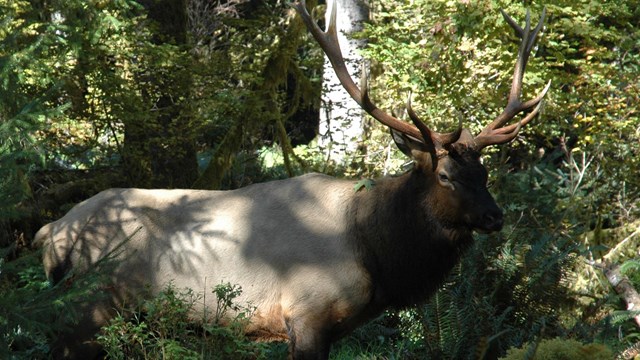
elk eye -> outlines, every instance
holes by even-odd
[[[440,172],[439,175],[439,180],[442,182],[449,182],[449,178],[447,174],[444,172]]]

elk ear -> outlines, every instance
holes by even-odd
[[[397,131],[391,128],[392,137],[398,148],[407,156],[415,161],[420,168],[427,169],[432,169],[432,156],[427,145],[424,144],[424,142],[413,137]]]

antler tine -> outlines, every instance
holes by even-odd
[[[507,13],[502,10],[501,11],[505,20],[514,30],[517,36],[522,39],[519,49],[518,58],[515,65],[511,89],[508,98],[507,105],[501,114],[482,130],[482,132],[474,139],[476,148],[479,150],[489,145],[500,144],[510,141],[515,137],[522,126],[527,124],[539,111],[541,103],[551,84],[550,80],[543,90],[534,98],[524,102],[520,100],[523,78],[527,63],[532,49],[535,43],[537,36],[542,29],[546,15],[546,8],[544,8],[536,26],[532,31],[530,21],[530,14],[527,9],[525,20],[525,28],[520,27]],[[525,111],[533,109],[528,115],[519,122],[508,126],[504,126],[507,122],[521,112]]]
[[[544,97],[549,89],[551,84],[550,80],[545,87],[536,98],[530,100],[523,104],[523,107],[530,108],[534,106],[536,107],[533,110],[517,123],[506,126],[496,129],[494,129],[494,133],[499,134],[504,134],[511,133],[515,127],[521,125],[523,126],[530,122],[538,113],[542,106],[541,106],[543,102],[541,101]],[[531,106],[526,104],[531,103]]]
[[[538,34],[542,28],[544,19],[546,15],[546,8],[543,8],[542,14],[536,27],[531,32],[530,27],[530,13],[528,9],[525,18],[525,29],[521,28],[505,11],[501,9],[501,12],[504,18],[515,31],[522,40],[518,55],[518,60],[515,65],[512,89],[509,96],[509,101],[519,101],[518,99],[521,93],[522,83],[525,69],[528,62],[531,51],[535,43]]]
[[[415,125],[420,131],[423,137],[431,140],[432,132],[426,125],[419,117],[415,112],[412,107],[412,92],[410,92],[407,100],[406,107],[407,112],[410,118]]]
[[[369,113],[377,108],[372,102],[369,97],[368,78],[368,73],[366,64],[363,61],[361,68],[361,72],[360,83],[362,102],[358,104],[360,104],[364,110]]]
[[[462,133],[463,127],[462,128],[463,122],[462,116],[461,118],[460,116],[457,129],[452,132],[448,133],[437,133],[435,134],[438,140],[437,141],[444,145],[452,144],[458,141]]]
[[[431,156],[432,164],[432,169],[435,171],[438,158],[438,152],[442,147],[442,143],[435,142],[433,139],[434,134],[418,116],[413,109],[411,104],[412,100],[412,92],[410,92],[407,100],[406,107],[407,112],[410,118],[415,125],[419,130],[424,140],[424,143],[427,148],[427,150]]]
[[[456,130],[452,132],[448,133],[438,133],[430,130],[413,109],[411,104],[412,102],[412,93],[410,93],[406,105],[407,113],[413,122],[420,131],[424,138],[429,138],[434,140],[436,149],[440,149],[449,144],[455,143],[460,137],[462,133],[462,118],[459,119],[458,126]]]
[[[517,123],[497,129],[494,133],[491,138],[492,140],[491,144],[496,145],[503,144],[513,140],[521,128],[521,127],[525,125],[537,115],[542,105],[540,101],[533,111],[532,111],[519,121]]]
[[[383,124],[402,133],[421,139],[421,133],[418,128],[406,122],[400,120],[386,113],[373,104],[368,96],[368,91],[361,91],[353,80],[346,67],[342,53],[339,46],[336,27],[336,21],[337,7],[335,3],[332,8],[329,21],[326,32],[321,30],[312,18],[306,8],[306,2],[303,0],[295,3],[294,6],[304,22],[306,26],[325,53],[330,61],[337,76],[340,82],[353,99],[369,114]],[[363,88],[366,89],[366,73],[362,73],[364,75],[361,79]]]
[[[509,16],[503,9],[500,9],[502,15],[505,20],[514,30],[519,38],[524,38],[525,33],[530,35],[528,40],[533,40],[541,30],[543,26],[544,20],[546,16],[546,6],[542,11],[541,16],[538,23],[532,32],[528,32],[517,24],[514,19]],[[527,11],[525,17],[526,26],[529,26],[530,20],[530,12],[527,8]],[[525,52],[529,53],[534,45],[535,41],[528,41],[528,46]]]

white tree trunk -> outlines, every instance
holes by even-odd
[[[319,144],[324,150],[327,156],[334,161],[340,163],[346,161],[356,150],[363,133],[363,119],[364,113],[358,105],[342,87],[329,61],[325,56],[323,76],[323,87],[320,112],[319,135]],[[326,15],[327,25],[332,6],[338,6],[336,23],[338,31],[338,38],[347,68],[355,81],[359,83],[362,59],[357,50],[366,44],[363,40],[349,39],[350,34],[361,30],[363,21],[367,20],[369,15],[369,8],[363,0],[329,0]]]

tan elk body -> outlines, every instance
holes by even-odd
[[[295,5],[307,26],[330,58],[344,86],[366,111],[393,130],[393,136],[401,150],[415,161],[415,167],[404,175],[376,180],[372,190],[354,191],[354,182],[316,174],[259,184],[232,191],[109,189],[77,205],[62,218],[43,227],[34,240],[44,247],[44,267],[52,282],[60,282],[71,269],[76,272],[90,269],[108,254],[117,260],[108,272],[112,282],[107,300],[90,304],[83,310],[85,315],[74,332],[60,338],[60,356],[83,358],[96,349],[91,339],[100,326],[113,316],[115,310],[139,298],[156,293],[172,282],[175,286],[209,294],[206,298],[209,310],[215,309],[216,299],[209,293],[212,287],[222,282],[241,285],[243,293],[236,301],[256,308],[246,332],[256,338],[288,340],[295,359],[327,359],[331,343],[389,307],[403,307],[423,301],[436,290],[463,253],[473,242],[472,231],[499,231],[503,225],[502,212],[486,189],[487,171],[479,161],[480,151],[486,146],[508,142],[516,136],[520,128],[536,115],[548,86],[534,99],[524,102],[519,100],[524,68],[542,22],[531,32],[528,18],[524,30],[504,16],[523,40],[516,65],[513,85],[505,111],[475,138],[465,128],[446,134],[432,132],[408,106],[408,112],[415,127],[381,112],[368,98],[365,84],[361,92],[346,72],[335,37],[335,23],[331,21],[327,33],[320,31],[309,15],[303,2]],[[516,124],[505,124],[523,110],[530,112]]]
[[[153,292],[159,292],[170,280],[177,286],[208,293],[208,309],[215,309],[216,301],[210,290],[222,281],[242,285],[242,296],[236,300],[240,304],[249,303],[256,308],[251,331],[277,339],[289,338],[286,322],[296,320],[312,322],[306,315],[318,312],[334,317],[336,322],[346,322],[349,314],[366,305],[370,289],[364,269],[355,261],[354,252],[346,251],[346,209],[354,192],[352,183],[317,174],[298,177],[288,181],[277,181],[255,185],[234,191],[109,189],[75,206],[65,217],[42,228],[37,236],[48,242],[43,262],[50,278],[58,281],[71,267],[81,272],[109,254],[119,261],[113,272],[113,293],[116,304],[108,302],[91,309],[97,326],[113,316],[112,306],[131,301],[131,292],[140,292],[149,284]],[[94,332],[92,321],[87,321],[77,335]]]

